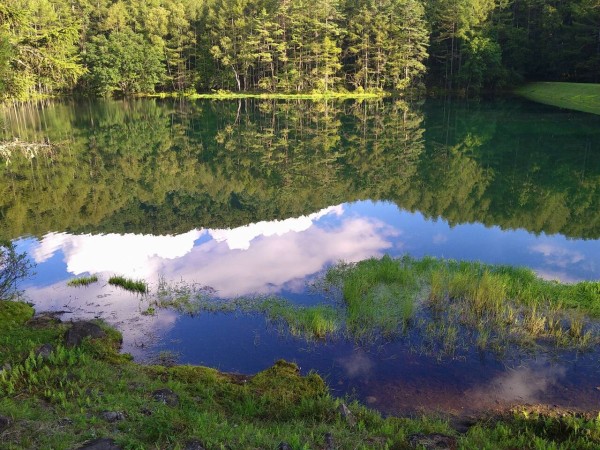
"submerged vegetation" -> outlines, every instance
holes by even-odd
[[[79,277],[74,279],[68,280],[67,285],[72,287],[87,286],[94,283],[98,281],[98,276],[96,275],[90,275],[92,276]]]
[[[466,349],[476,347],[502,352],[514,345],[527,347],[548,339],[558,346],[586,348],[600,341],[600,329],[597,320],[600,316],[600,282],[585,282],[566,284],[540,279],[530,269],[430,258],[418,260],[406,256],[396,260],[386,256],[379,260],[371,259],[354,264],[341,264],[329,270],[324,279],[325,286],[339,288],[346,308],[346,321],[349,334],[356,338],[403,333],[409,331],[432,352],[453,352],[460,348]]]
[[[542,103],[563,108],[596,114],[600,114],[600,84],[582,83],[539,82],[535,83],[530,83],[519,88],[515,92],[520,95],[531,100]]]
[[[66,347],[64,336],[71,324],[54,321],[30,321],[33,309],[24,303],[0,302],[0,414],[2,418],[2,443],[9,448],[44,448],[71,449],[95,438],[111,438],[124,448],[183,448],[193,442],[208,448],[275,448],[284,441],[293,449],[322,448],[332,442],[336,448],[379,449],[405,448],[417,433],[443,433],[461,448],[495,448],[502,449],[531,447],[564,449],[597,447],[600,443],[600,422],[598,418],[567,413],[557,415],[523,408],[491,420],[480,420],[463,435],[454,431],[446,421],[425,417],[417,419],[384,417],[354,402],[348,404],[351,417],[340,414],[342,400],[331,397],[323,380],[316,374],[301,376],[296,365],[281,361],[254,376],[230,375],[209,368],[189,366],[140,366],[118,352],[120,335],[100,322],[106,336],[96,339],[85,338],[80,346]]]
[[[145,281],[141,280],[136,280],[128,278],[121,276],[111,276],[108,281],[109,284],[120,287],[126,290],[137,293],[144,294],[148,293],[149,289],[148,285]]]
[[[281,298],[271,297],[238,298],[227,300],[216,298],[213,291],[208,287],[201,287],[193,284],[179,283],[170,284],[161,279],[155,298],[150,298],[149,307],[145,310],[154,312],[156,308],[171,309],[185,314],[194,315],[204,312],[222,312],[226,313],[263,314],[275,325],[281,327],[281,331],[286,331],[295,336],[301,336],[308,339],[321,339],[335,334],[340,329],[339,313],[336,308],[329,305],[303,306],[296,305],[289,301]]]
[[[600,282],[566,284],[540,279],[529,269],[429,258],[419,260],[408,257],[393,259],[387,256],[380,259],[370,259],[354,264],[341,263],[330,269],[316,286],[330,295],[335,303],[309,306],[296,305],[286,300],[271,297],[241,298],[226,300],[216,298],[208,287],[200,288],[182,283],[174,285],[161,283],[156,298],[150,300],[150,308],[171,308],[185,313],[218,312],[263,314],[271,323],[285,325],[284,331],[309,339],[344,337],[358,341],[374,341],[381,338],[406,338],[415,350],[442,356],[475,348],[501,353],[514,349],[530,349],[539,344],[580,349],[585,349],[600,342]]]

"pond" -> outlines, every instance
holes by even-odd
[[[334,338],[310,339],[293,333],[258,312],[222,311],[187,314],[171,309],[151,308],[153,297],[161,285],[200,286],[217,299],[277,296],[303,306],[336,301],[318,287],[325,270],[340,261],[355,262],[384,255],[430,256],[529,267],[543,278],[571,282],[600,279],[600,118],[509,98],[495,101],[457,102],[430,100],[408,104],[401,100],[324,102],[255,100],[190,102],[175,100],[83,101],[51,102],[5,108],[1,117],[0,238],[11,240],[36,263],[35,275],[20,286],[37,310],[60,311],[64,320],[99,317],[116,326],[124,334],[124,349],[141,362],[174,360],[249,374],[265,369],[281,358],[297,362],[304,373],[314,370],[322,375],[336,395],[354,397],[385,413],[406,414],[434,411],[462,414],[520,403],[540,403],[588,409],[600,403],[600,352],[596,347],[583,352],[546,346],[504,354],[470,347],[444,356],[420,351],[405,334],[361,342],[342,334]],[[130,293],[106,282],[113,274],[146,281],[151,291],[146,295]],[[84,288],[66,285],[75,276],[98,274],[99,281]]]

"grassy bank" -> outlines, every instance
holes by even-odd
[[[600,114],[600,84],[582,83],[546,82],[537,82],[535,83],[529,83],[516,89],[515,93],[530,100],[549,105],[595,114]]]
[[[79,346],[66,347],[64,335],[70,325],[45,317],[32,319],[33,309],[22,303],[0,302],[0,417],[0,439],[4,449],[45,448],[72,449],[94,438],[110,437],[124,448],[180,449],[197,440],[207,449],[274,449],[283,441],[293,449],[326,448],[410,448],[411,435],[418,433],[443,433],[457,439],[459,448],[596,448],[600,443],[600,419],[532,412],[520,412],[483,421],[475,425],[465,434],[456,433],[446,422],[425,417],[418,419],[385,418],[355,403],[350,404],[351,420],[340,413],[341,400],[332,397],[322,379],[316,374],[301,376],[296,366],[282,361],[254,376],[229,375],[209,368],[186,366],[140,366],[118,352],[120,334],[100,323],[105,336],[94,340],[85,339]]]

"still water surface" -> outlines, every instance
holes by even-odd
[[[403,337],[361,345],[344,339],[313,342],[290,336],[258,315],[207,313],[192,318],[161,309],[154,317],[141,315],[149,301],[106,284],[112,273],[147,280],[154,289],[160,280],[208,285],[224,298],[272,293],[306,305],[328,300],[309,286],[336,261],[357,261],[384,254],[440,257],[529,266],[542,277],[569,282],[600,279],[600,117],[513,100],[473,103],[336,102],[332,103],[258,101],[226,102],[182,102],[143,100],[43,104],[3,110],[2,141],[43,143],[37,146],[6,145],[0,175],[0,237],[11,239],[37,263],[36,275],[22,286],[37,309],[65,311],[64,319],[102,317],[124,333],[124,349],[145,362],[166,350],[177,353],[179,362],[208,365],[227,371],[255,373],[281,358],[296,361],[304,371],[318,370],[338,395],[353,395],[386,413],[418,412],[423,409],[457,413],[532,401],[593,409],[600,399],[599,352],[545,351],[509,359],[473,350],[440,359],[417,353]],[[100,282],[85,288],[67,288],[66,281],[82,274],[99,274]]]

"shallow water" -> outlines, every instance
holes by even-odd
[[[0,228],[3,238],[11,239],[37,263],[35,276],[21,285],[38,310],[64,311],[64,319],[102,317],[124,333],[124,349],[141,361],[151,361],[162,351],[175,352],[179,362],[208,365],[227,371],[255,373],[281,358],[296,361],[305,373],[315,369],[327,379],[335,395],[353,395],[385,413],[416,413],[425,410],[465,413],[526,402],[594,409],[600,402],[599,350],[578,354],[568,351],[521,352],[508,358],[474,350],[440,358],[423,355],[404,337],[359,344],[343,338],[313,342],[288,335],[259,315],[207,313],[192,317],[161,309],[155,316],[141,315],[151,300],[106,284],[112,273],[146,280],[155,291],[159,281],[197,283],[213,288],[221,298],[273,294],[307,305],[329,300],[309,285],[337,260],[356,261],[385,254],[441,257],[528,266],[545,278],[567,281],[600,280],[600,118],[510,99],[496,102],[407,104],[400,102],[165,102],[149,100],[128,102],[50,103],[4,110],[3,142],[53,143],[54,147],[7,145],[0,174]],[[101,281],[85,288],[66,287],[68,279],[87,273],[99,275]]]

